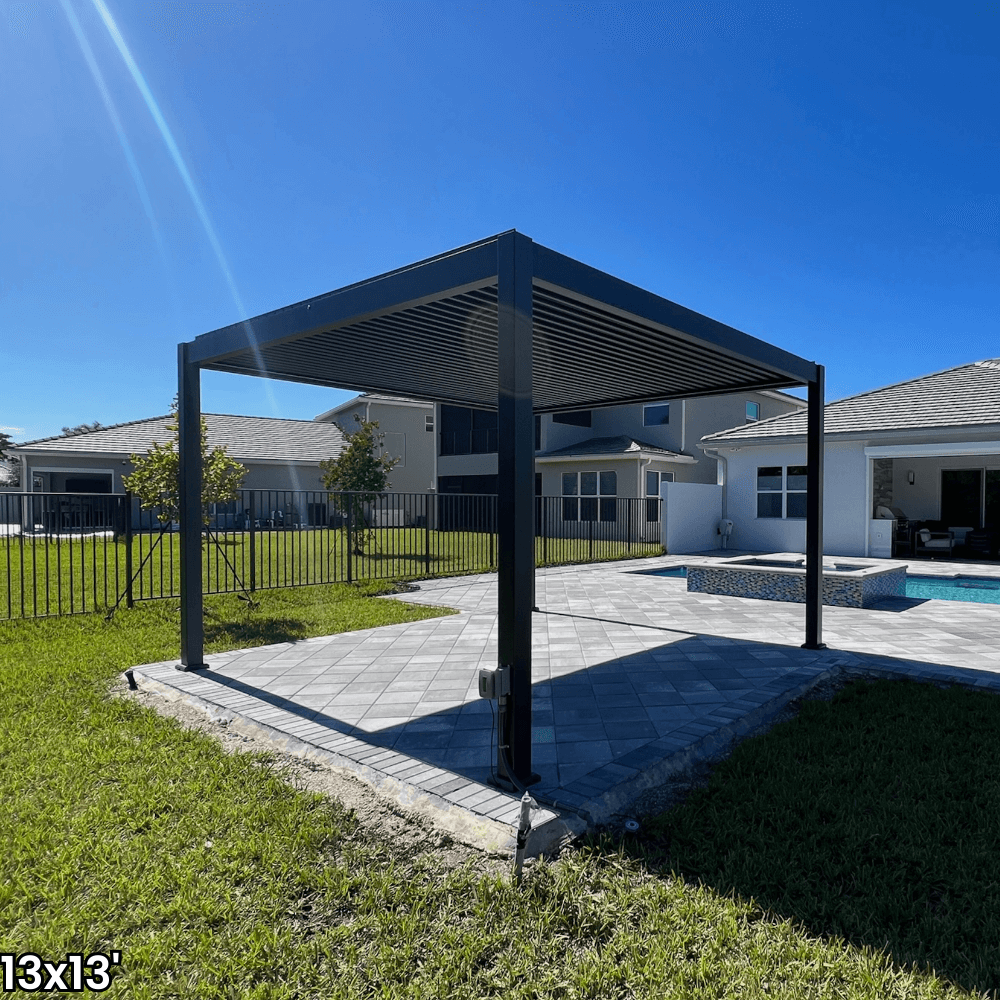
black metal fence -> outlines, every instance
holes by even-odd
[[[208,511],[203,552],[204,593],[251,593],[266,589],[378,579],[402,579],[495,571],[497,564],[497,499],[496,495],[386,493],[376,497],[321,491],[243,490],[236,502],[212,505]],[[0,492],[0,620],[106,611],[138,601],[179,596],[180,567],[178,526],[159,509],[143,509],[131,495]],[[603,497],[535,497],[536,565],[544,566],[651,555],[661,552],[660,500]]]

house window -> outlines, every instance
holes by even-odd
[[[643,407],[643,427],[667,425],[669,422],[669,415],[670,403],[648,405]]]
[[[659,521],[659,499],[661,495],[661,483],[674,481],[674,472],[660,472],[647,470],[645,474],[646,496],[646,518],[647,522]]]
[[[441,414],[440,455],[488,454],[498,452],[497,412],[446,405],[441,405]]]
[[[804,519],[806,515],[807,468],[803,466],[782,467],[757,467],[757,518],[769,518]]]
[[[786,468],[786,518],[803,519],[807,517],[807,466],[792,466]]]
[[[579,411],[554,413],[552,418],[554,423],[566,424],[575,426],[588,427],[592,427],[592,415],[590,410],[583,410]]]
[[[751,401],[746,401],[746,422],[755,422],[759,420],[759,403]]]
[[[535,451],[541,451],[541,416],[536,414],[534,418],[534,447]]]
[[[617,473],[613,471],[566,473],[562,475],[562,507],[563,521],[594,521],[613,522],[617,520]]]
[[[434,429],[434,414],[425,415],[425,431],[428,432],[433,433]]]

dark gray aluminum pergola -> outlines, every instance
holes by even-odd
[[[201,573],[200,369],[209,369],[498,410],[498,565],[499,665],[510,667],[510,692],[501,698],[500,746],[509,750],[510,769],[519,785],[531,783],[531,618],[534,602],[534,413],[799,386],[808,386],[806,617],[805,647],[822,649],[822,460],[824,368],[545,247],[516,231],[510,231],[219,330],[179,345],[181,592],[181,670],[203,666],[203,607]]]

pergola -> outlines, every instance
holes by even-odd
[[[805,647],[822,649],[822,456],[824,368],[541,245],[513,230],[209,333],[179,346],[180,516],[181,544],[181,670],[203,666],[203,605],[201,571],[200,369],[208,369],[498,410],[498,665],[506,668],[510,690],[500,695],[500,775],[523,786],[531,783],[531,617],[534,606],[534,414],[639,402],[801,386],[808,386],[808,465]]]

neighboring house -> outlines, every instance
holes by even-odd
[[[22,443],[9,450],[21,459],[21,490],[28,492],[82,493],[125,493],[123,478],[133,471],[130,455],[147,453],[154,442],[163,444],[173,439],[173,433],[166,428],[173,418],[162,416],[120,424],[84,433],[67,434]],[[248,467],[243,488],[263,490],[322,490],[319,462],[339,455],[345,443],[339,427],[312,421],[215,414],[205,414],[209,447],[226,445],[230,456]]]
[[[584,495],[659,498],[663,481],[716,483],[716,461],[707,459],[692,446],[706,433],[742,422],[754,422],[804,407],[804,401],[780,392],[765,391],[658,403],[623,405],[592,410],[540,415],[535,417],[536,495],[571,497]],[[355,427],[354,414],[378,421],[386,451],[404,459],[390,476],[394,491],[497,494],[497,412],[367,393],[350,400],[316,417],[317,422],[335,421],[347,431]]]
[[[355,397],[314,418],[316,423],[338,425],[344,432],[353,433],[359,426],[355,414],[365,421],[377,421],[379,425],[378,433],[384,433],[381,450],[399,460],[389,475],[391,491],[398,493],[427,493],[435,490],[436,430],[436,404],[375,393]]]
[[[825,406],[824,479],[824,549],[829,554],[860,556],[887,554],[884,526],[877,523],[876,514],[890,512],[910,523],[930,522],[929,527],[951,533],[956,544],[961,544],[970,530],[989,525],[1000,529],[1000,358],[963,365],[829,403]],[[731,547],[757,551],[805,551],[806,414],[794,413],[704,436],[700,445],[707,455],[718,456],[725,485],[725,515],[735,523]],[[913,545],[912,536],[896,540]]]

